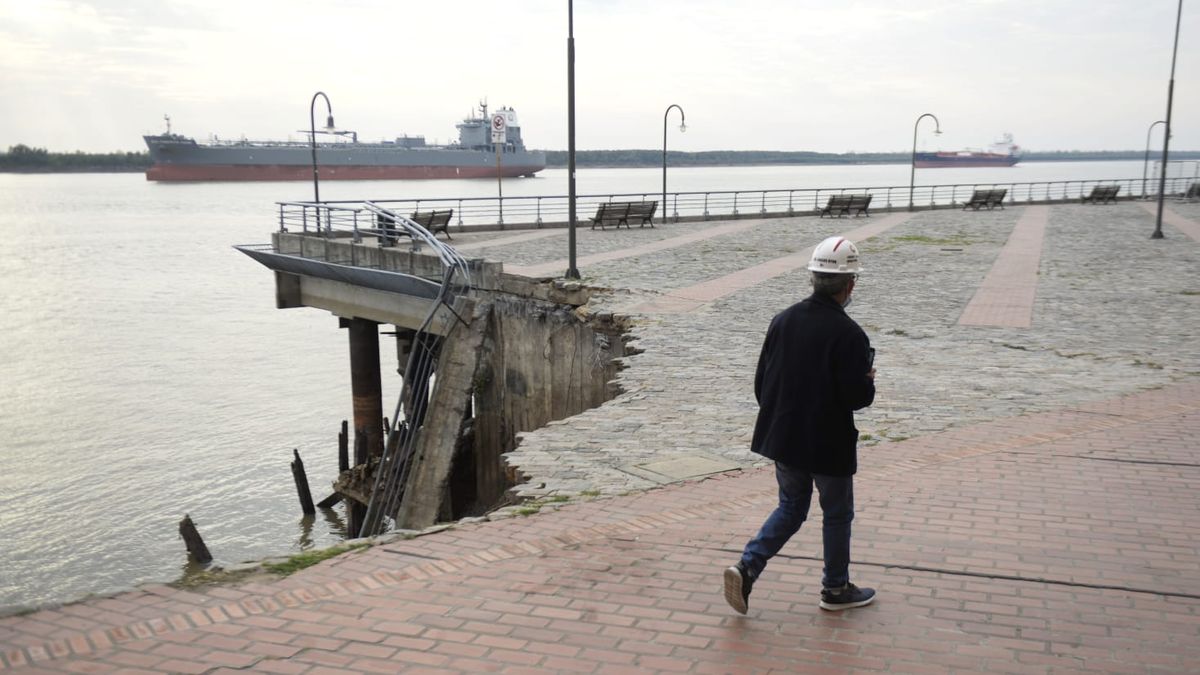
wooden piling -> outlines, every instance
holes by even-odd
[[[333,507],[343,499],[342,495],[336,492],[332,492],[329,496],[317,503],[318,508],[328,509]]]
[[[198,563],[207,563],[212,561],[212,557],[204,542],[189,515],[185,513],[185,517],[179,522],[179,532],[185,543],[189,555]]]
[[[291,467],[303,513],[306,515],[312,515],[316,513],[312,498],[303,463],[298,453],[298,449],[294,449],[294,458]]]
[[[343,420],[341,424],[341,430],[338,436],[338,460],[339,472],[344,473],[350,469],[348,447],[349,449],[348,420]]]

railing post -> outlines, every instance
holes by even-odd
[[[739,213],[737,206],[739,192],[734,191],[733,196],[734,194],[733,209],[732,215],[736,216],[740,214]]]
[[[457,209],[459,217],[457,223],[460,228],[463,226],[462,209],[462,201],[460,198],[458,201],[458,209]]]
[[[762,193],[762,197],[760,205],[760,214],[766,214],[765,200],[767,191],[765,189]]]
[[[542,197],[538,196],[536,203],[536,223],[539,229],[542,227],[543,221],[541,214],[541,203]]]
[[[794,191],[789,189],[788,194],[788,216],[794,216],[793,203],[793,199]]]
[[[709,217],[710,213],[708,207],[708,203],[709,193],[705,191],[704,196],[704,208],[703,215],[706,221]]]
[[[285,208],[282,202],[279,206],[279,231],[282,233],[287,232],[285,221]]]

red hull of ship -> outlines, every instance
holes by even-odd
[[[154,165],[146,173],[146,179],[152,181],[274,181],[311,180],[313,175],[312,166],[253,165]],[[320,166],[319,171],[319,180],[387,180],[410,179],[496,178],[497,167],[383,166]],[[501,166],[500,175],[504,177],[515,177],[533,174],[543,167],[525,166]]]

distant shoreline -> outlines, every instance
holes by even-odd
[[[911,156],[909,152],[848,153],[823,153],[804,151],[713,151],[689,152],[669,151],[666,160],[672,167],[807,166],[828,166],[908,164]],[[0,154],[0,173],[128,173],[145,172],[152,164],[147,152],[86,153],[82,152],[58,153],[17,144]],[[580,168],[641,168],[662,167],[662,150],[631,150],[585,150],[576,152],[576,166]],[[1142,161],[1145,157],[1144,151],[1055,151],[1051,152],[1029,152],[1021,155],[1021,162]],[[566,168],[568,159],[566,151],[546,150],[547,168]],[[1200,160],[1200,151],[1178,151],[1170,153],[1173,160]],[[1156,160],[1159,153],[1154,153],[1149,159]]]

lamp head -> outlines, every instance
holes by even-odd
[[[331,131],[335,129],[334,119],[332,115],[333,114],[327,115],[326,130]]]
[[[679,128],[681,132],[686,132],[687,128],[685,123],[681,122],[681,124]]]

